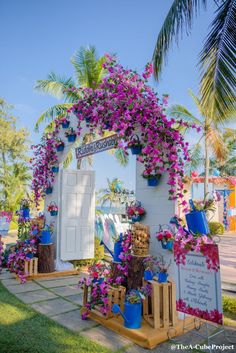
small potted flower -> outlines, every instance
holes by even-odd
[[[51,242],[51,236],[54,230],[54,224],[55,223],[51,222],[50,225],[48,225],[46,224],[43,229],[42,229],[40,238],[41,244],[50,244]]]
[[[147,179],[147,185],[151,187],[154,187],[158,185],[161,177],[161,174],[157,173],[150,173],[144,172],[142,176],[143,176],[143,178]]]
[[[156,262],[156,258],[155,258],[151,256],[144,258],[143,263],[145,269],[144,272],[144,280],[152,280],[154,275],[154,271],[153,269]]]
[[[45,189],[45,192],[48,196],[48,194],[52,194],[53,188],[52,184],[50,183],[52,182],[47,182]]]
[[[60,165],[57,164],[53,165],[51,169],[53,173],[58,173],[59,171],[59,166]]]
[[[67,136],[68,142],[74,142],[76,139],[76,134],[75,130],[71,127],[72,128],[67,129],[65,133],[66,138]]]
[[[63,129],[67,129],[69,127],[70,123],[69,119],[66,117],[64,117],[60,119],[61,125]]]
[[[128,146],[131,150],[131,152],[133,155],[137,155],[141,154],[142,148],[142,144],[140,142],[138,135],[133,135],[131,139],[128,144]]]
[[[24,218],[29,218],[30,216],[30,203],[28,199],[22,199],[21,202],[21,206],[20,206],[23,219]]]
[[[130,219],[131,217],[132,222],[139,222],[141,219],[145,214],[145,209],[141,206],[141,202],[137,201],[134,203],[127,207],[127,214]]]
[[[65,145],[64,141],[60,138],[56,138],[55,140],[55,144],[57,151],[63,151],[65,146]]]
[[[162,229],[161,225],[160,228],[158,232],[156,234],[156,239],[161,242],[162,247],[163,249],[167,249],[171,251],[173,248],[174,235],[172,231],[168,229]]]
[[[164,258],[162,255],[156,263],[158,275],[158,283],[166,283],[169,275],[167,273],[171,263],[171,260],[167,266],[167,264],[164,260]]]
[[[54,201],[52,201],[48,206],[47,210],[48,210],[49,213],[50,211],[51,216],[57,216],[58,212],[58,207]]]

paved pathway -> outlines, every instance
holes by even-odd
[[[41,279],[30,281],[22,285],[16,280],[13,274],[3,270],[0,279],[6,288],[19,299],[39,312],[49,317],[60,324],[87,337],[96,342],[110,349],[114,352],[117,350],[124,353],[146,353],[148,351],[137,346],[127,339],[105,328],[92,320],[82,321],[80,313],[80,309],[82,304],[83,296],[82,291],[76,287],[80,276],[58,277],[54,279]],[[191,343],[193,345],[199,343],[200,339],[192,333],[187,333],[177,339],[179,343],[185,345]],[[174,343],[165,342],[149,352],[156,353],[170,353],[175,350],[170,348]],[[177,352],[193,353],[193,349],[180,348],[176,347]],[[217,340],[218,344],[229,344],[221,334]],[[235,347],[229,351],[232,353],[236,353],[236,340],[234,337]],[[235,331],[229,330],[228,334],[235,337]],[[216,352],[223,352],[221,350]]]

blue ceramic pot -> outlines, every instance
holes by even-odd
[[[121,262],[121,258],[120,260],[119,256],[123,250],[122,245],[122,241],[117,241],[119,242],[115,242],[114,247],[114,253],[113,258],[115,262]]]
[[[91,118],[86,118],[85,120],[87,124],[89,124],[91,120]]]
[[[125,320],[124,321],[124,325],[126,328],[133,329],[137,329],[141,327],[142,319],[142,304],[141,302],[139,303],[132,304],[128,302],[125,302],[124,307],[124,316]]]
[[[186,220],[188,227],[189,231],[190,231],[195,234],[197,234],[197,233],[206,235],[210,233],[209,227],[205,212],[203,211],[193,211],[187,214],[186,215]]]
[[[51,216],[57,216],[58,215],[58,211],[52,211],[50,212]]]
[[[57,166],[53,166],[52,168],[52,172],[57,173],[59,172],[59,167]]]
[[[66,138],[68,138],[68,142],[74,142],[76,139],[76,134],[72,135],[70,135]]]
[[[153,272],[150,270],[145,270],[144,273],[144,280],[152,280],[153,278]]]
[[[32,259],[34,256],[34,254],[29,253],[27,254],[26,255],[27,258]]]
[[[38,234],[38,230],[36,229],[32,231],[32,235],[37,235]]]
[[[64,149],[64,145],[60,144],[62,145],[60,145],[57,147],[57,151],[63,151]]]
[[[166,283],[167,282],[168,274],[164,272],[159,272],[158,275],[158,283]]]
[[[162,248],[164,249],[171,250],[173,249],[173,241],[172,240],[170,241],[160,243],[162,244]]]
[[[151,187],[154,187],[158,185],[159,183],[160,177],[158,176],[152,176],[154,177],[149,177],[147,180],[147,185]]]
[[[141,216],[139,215],[137,216],[132,216],[131,220],[132,218],[132,222],[139,222],[141,220]]]
[[[141,144],[140,146],[136,146],[130,147],[131,151],[131,152],[133,155],[137,155],[141,154],[142,148]]]
[[[48,187],[47,189],[46,187],[45,193],[47,194],[51,194],[53,190],[53,188],[52,187]]]
[[[93,281],[93,283],[102,284],[104,282],[104,278],[99,278],[101,279],[93,279],[92,283]]]
[[[62,127],[65,129],[69,127],[70,123],[71,122],[64,122],[66,123],[62,123]]]
[[[26,241],[25,239],[25,244],[30,244],[30,240],[28,238]]]
[[[22,214],[23,218],[29,218],[30,216],[30,209],[28,208],[22,208]]]
[[[41,233],[40,240],[42,244],[47,244],[51,243],[51,235],[50,231],[46,230],[43,230]]]

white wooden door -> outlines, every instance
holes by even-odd
[[[63,170],[61,175],[62,179],[61,182],[60,215],[60,254],[61,260],[75,260],[93,258],[94,256],[95,204],[95,171]]]

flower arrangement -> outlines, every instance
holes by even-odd
[[[53,190],[53,187],[51,182],[49,181],[48,181],[45,186],[45,193],[47,194],[51,194]]]
[[[136,135],[133,135],[127,145],[131,150],[132,154],[136,155],[141,153],[142,149],[142,144],[140,142],[138,135],[134,134]]]
[[[48,206],[47,209],[48,213],[49,211],[52,217],[53,216],[57,215],[58,211],[58,207],[55,202],[52,201]]]
[[[30,207],[30,200],[28,199],[22,199],[20,205],[21,208],[25,208],[29,209]]]
[[[141,202],[137,201],[136,202],[128,206],[126,210],[128,217],[132,219],[133,221],[137,220],[139,221],[144,214],[145,216],[145,209],[141,206]]]
[[[4,242],[3,244],[1,233],[0,236],[0,275],[2,271],[2,267],[4,258],[4,252],[3,248]]]
[[[130,290],[128,294],[126,296],[126,301],[131,304],[141,303],[144,298],[145,298],[143,294],[137,290]]]
[[[58,138],[55,138],[55,145],[57,149],[61,147],[62,145],[64,148],[65,144],[64,141],[60,138],[56,137]]]
[[[155,235],[157,240],[162,243],[162,248],[165,249],[172,250],[172,247],[174,239],[174,235],[172,230],[168,229],[162,229],[161,225],[160,228],[160,229]]]
[[[71,127],[69,128],[65,131],[65,135],[66,137],[70,136],[74,136],[75,135],[76,137],[76,133],[75,130]]]
[[[168,264],[164,260],[164,256],[159,256],[159,257],[156,262],[157,272],[160,273],[167,273],[169,268],[171,264],[171,259]]]
[[[65,124],[70,123],[69,119],[67,118],[69,117],[62,117],[61,116],[60,121],[61,124]]]
[[[152,256],[147,256],[149,257],[144,258],[143,262],[145,270],[151,270],[151,271],[153,270],[157,260],[157,258]]]

